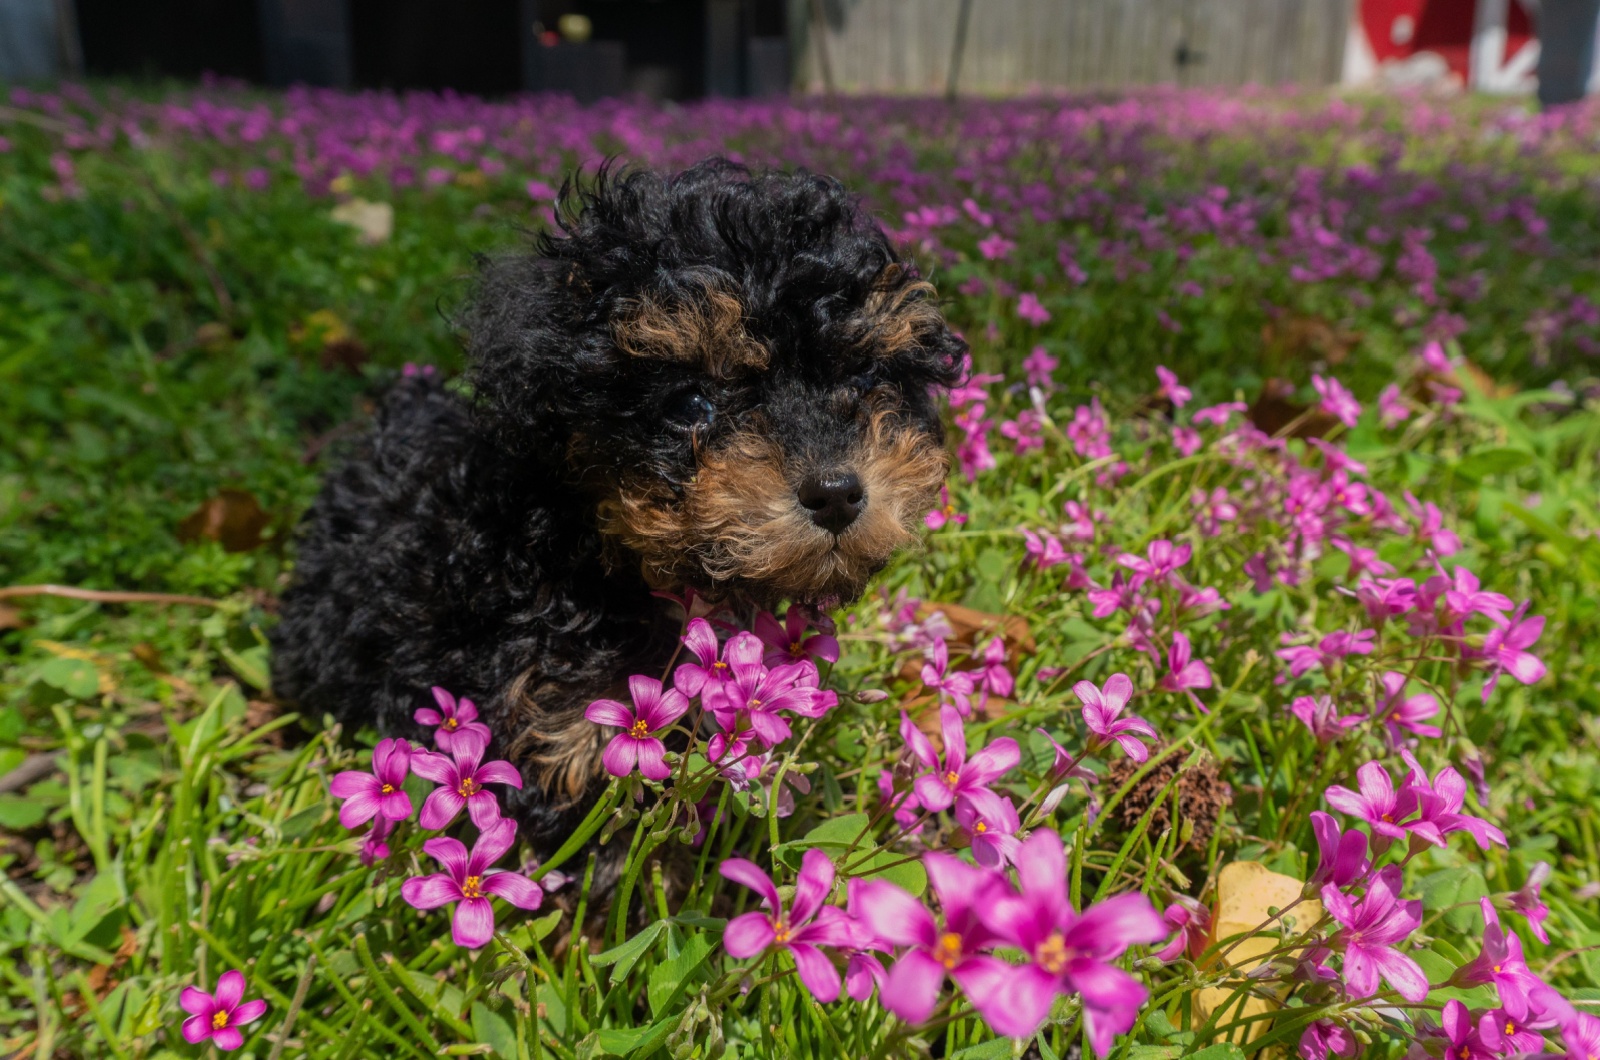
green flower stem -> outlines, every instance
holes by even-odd
[[[530,874],[530,879],[537,882],[549,872],[563,864],[582,848],[602,827],[613,806],[621,786],[614,781],[607,793],[601,796],[589,813],[572,834],[555,853]]]
[[[375,985],[379,987],[378,992],[385,1002],[413,1035],[426,1045],[430,1055],[438,1055],[442,1048],[439,1042],[422,1024],[397,995],[394,987],[373,959],[365,932],[354,935],[353,942],[358,958]]]

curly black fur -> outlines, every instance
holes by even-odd
[[[770,441],[768,480],[798,481],[856,459],[874,433],[899,432],[897,454],[942,448],[935,392],[956,382],[964,346],[939,320],[926,287],[839,183],[817,175],[753,174],[715,160],[670,177],[633,169],[564,188],[559,234],[535,236],[531,250],[481,261],[475,294],[462,318],[470,363],[465,397],[427,377],[404,380],[391,392],[354,457],[330,476],[302,526],[296,571],[273,636],[273,685],[284,700],[392,735],[424,738],[411,716],[436,684],[475,701],[496,736],[493,754],[516,760],[528,783],[507,805],[538,849],[559,844],[603,785],[597,769],[600,737],[580,711],[634,672],[660,673],[673,651],[679,617],[650,590],[682,584],[764,605],[785,598],[827,602],[856,595],[882,560],[869,540],[855,566],[834,563],[826,545],[806,570],[738,566],[749,550],[694,541],[694,527],[728,515],[729,495],[752,473],[735,446]],[[723,494],[699,475],[714,464],[726,480]],[[651,559],[652,533],[675,545]],[[849,531],[832,540],[840,550],[856,540]]]

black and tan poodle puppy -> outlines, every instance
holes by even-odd
[[[463,316],[470,370],[459,390],[422,375],[401,381],[352,457],[330,476],[302,526],[297,565],[273,639],[274,691],[307,711],[421,740],[413,715],[435,685],[474,700],[496,737],[491,755],[511,759],[526,778],[507,806],[537,850],[560,844],[605,785],[599,759],[606,733],[582,717],[589,701],[617,694],[629,673],[660,673],[674,651],[681,615],[653,591],[690,589],[748,607],[788,600],[827,608],[858,597],[895,550],[913,540],[948,471],[938,411],[939,392],[957,382],[966,346],[945,326],[929,285],[838,182],[812,174],[760,173],[715,160],[670,176],[639,170],[601,174],[563,192],[558,232],[536,236],[528,250],[484,261]]]

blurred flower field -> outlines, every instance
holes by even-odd
[[[0,118],[0,587],[0,753],[0,1054],[30,1056],[598,1056],[1266,1057],[1600,1055],[1600,467],[1600,110],[1539,115],[1499,102],[1169,92],[1024,101],[645,104],[249,91],[221,84],[159,94],[104,85],[11,93]],[[618,904],[589,909],[582,841],[537,859],[498,823],[496,791],[515,781],[466,702],[438,689],[432,749],[329,728],[272,700],[264,636],[292,558],[292,524],[376,394],[404,371],[459,371],[451,320],[476,254],[546,223],[565,175],[608,158],[676,168],[716,153],[844,178],[923,264],[973,349],[970,379],[950,395],[952,482],[924,540],[845,613],[760,615],[743,630],[688,617],[677,671],[633,677],[631,702],[596,702],[614,782],[577,838],[630,845]]]

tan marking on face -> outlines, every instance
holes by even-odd
[[[639,557],[646,580],[659,586],[693,583],[753,583],[781,595],[810,600],[831,596],[854,599],[895,551],[915,541],[922,517],[934,504],[948,471],[948,454],[927,433],[902,423],[892,411],[873,413],[861,441],[844,465],[854,470],[862,482],[866,503],[858,519],[837,538],[815,525],[794,494],[801,469],[791,469],[778,445],[761,433],[738,432],[701,456],[699,473],[677,498],[658,488],[621,489],[598,505],[602,529]]]
[[[665,359],[697,364],[714,377],[725,378],[740,369],[764,369],[769,363],[768,350],[748,334],[744,326],[745,310],[743,303],[731,293],[716,287],[706,287],[694,302],[668,306],[645,295],[628,311],[624,311],[612,330],[618,347],[632,356]]]
[[[946,326],[937,304],[935,287],[926,280],[903,281],[904,267],[893,262],[883,270],[863,309],[862,318],[869,331],[868,340],[882,357],[924,345]]]

